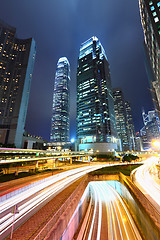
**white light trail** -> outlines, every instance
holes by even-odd
[[[42,183],[37,182],[37,184],[31,188],[5,200],[1,203],[0,210],[1,216],[3,216],[1,219],[1,224],[0,228],[1,236],[7,236],[7,232],[11,229],[12,225],[12,212],[11,214],[14,204],[18,205],[19,213],[15,215],[15,223],[21,224],[23,222],[23,218],[27,216],[31,216],[33,213],[39,209],[41,205],[48,201],[50,198],[58,193],[75,181],[83,176],[87,173],[94,170],[104,167],[106,165],[93,165],[95,166],[90,166],[78,168],[61,173],[48,178],[49,179]]]
[[[94,207],[95,207],[91,224],[89,235],[87,239],[97,239],[95,240],[103,239],[105,235],[104,228],[102,227],[104,223],[102,219],[103,214],[107,214],[108,227],[110,227],[110,229],[108,229],[108,238],[105,239],[118,240],[130,239],[137,240],[142,240],[142,239],[136,226],[128,210],[120,196],[114,188],[110,186],[107,182],[103,182],[97,181],[99,182],[90,182],[89,186],[90,186],[91,190],[94,195],[95,202]],[[96,237],[94,236],[95,232],[97,232],[97,233]],[[106,207],[106,211],[105,211],[104,210],[104,206]],[[96,226],[96,222],[98,222],[98,225]],[[95,226],[97,229],[97,231],[95,230]]]
[[[155,205],[154,202],[156,202],[160,207],[160,186],[158,183],[158,182],[160,183],[160,181],[157,176],[157,172],[155,172],[155,166],[157,163],[158,158],[154,157],[152,157],[145,161],[144,165],[143,165],[135,170],[134,173],[135,178],[134,182],[146,196],[147,198],[147,193],[150,197],[150,199],[148,200],[152,201],[152,204]],[[157,178],[157,182],[156,180]]]

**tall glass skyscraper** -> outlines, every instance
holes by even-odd
[[[26,117],[29,98],[30,89],[34,64],[35,60],[36,50],[36,45],[34,39],[19,39],[15,37],[16,29],[1,21],[0,22],[0,142],[4,144],[15,144],[16,147],[21,148],[22,146],[22,139],[24,131]]]
[[[111,84],[109,64],[103,47],[97,37],[94,36],[85,42],[81,44],[78,62],[77,77],[77,139],[79,144],[86,144],[84,147],[88,148],[87,143],[100,143],[104,142],[113,143],[114,139],[116,136],[115,118],[114,109],[114,105]]]
[[[121,139],[122,149],[124,151],[130,150],[129,145],[129,140],[127,124],[127,115],[125,106],[125,102],[123,94],[121,89],[119,88],[115,88],[114,90],[113,88],[114,104],[115,114],[116,122],[118,137]]]
[[[52,111],[51,128],[50,141],[54,143],[64,143],[69,141],[69,91],[70,71],[70,65],[68,60],[66,57],[62,57],[58,60],[55,78],[54,88],[53,95],[53,107]]]
[[[145,45],[145,60],[147,73],[151,90],[153,102],[155,108],[160,120],[160,0],[139,0],[140,12],[141,16],[141,20],[144,33]]]
[[[125,105],[127,117],[127,122],[129,137],[130,146],[131,148],[129,149],[133,150],[136,150],[135,137],[135,129],[133,121],[132,111],[130,103],[127,101],[125,101]]]

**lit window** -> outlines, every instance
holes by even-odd
[[[151,6],[151,11],[155,10],[155,7],[153,6]]]
[[[151,1],[150,0],[149,5],[152,5],[154,3]]]
[[[153,21],[158,22],[159,20],[159,18],[157,17],[153,19],[155,20]]]
[[[154,18],[157,14],[156,12],[153,12],[153,13]]]
[[[157,6],[160,7],[160,2],[159,3],[158,1]]]

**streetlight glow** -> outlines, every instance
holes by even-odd
[[[152,145],[156,148],[160,148],[160,141],[156,140],[154,140],[153,142],[152,140]]]

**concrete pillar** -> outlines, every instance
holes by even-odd
[[[38,168],[38,161],[36,161],[35,167]]]
[[[58,159],[55,159],[55,168],[57,166],[58,168],[59,164]]]
[[[55,164],[55,159],[53,159],[53,167],[54,169],[56,165]]]
[[[70,164],[72,164],[72,157],[70,157]]]
[[[35,164],[35,173],[37,169],[38,171],[38,161],[36,161]]]

